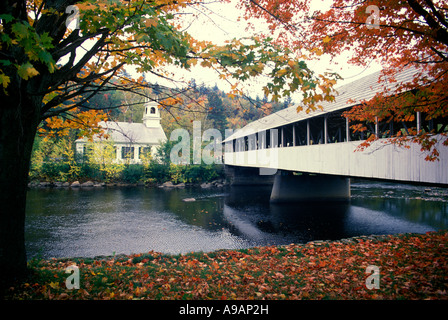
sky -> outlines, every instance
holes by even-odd
[[[238,0],[233,0],[228,4],[213,2],[205,7],[201,8],[202,13],[195,9],[186,18],[188,27],[187,30],[193,37],[199,40],[208,40],[220,45],[224,44],[226,40],[248,36],[246,29],[247,24],[244,19],[238,20],[242,13],[236,9],[235,4]],[[344,80],[338,81],[337,86],[345,84],[372,73],[381,69],[380,65],[373,63],[368,67],[355,67],[346,63],[349,57],[349,53],[347,53],[336,60],[337,64],[331,63],[329,57],[325,55],[321,56],[319,60],[307,61],[308,68],[318,73],[330,70],[338,73]],[[212,87],[216,84],[221,90],[230,91],[230,84],[224,81],[219,79],[218,74],[212,70],[199,67],[195,67],[190,71],[172,68],[173,72],[177,78],[181,78],[186,82],[194,78],[197,84],[203,83],[207,86]],[[254,98],[257,96],[263,97],[262,84],[252,81],[244,86],[244,91]],[[267,32],[266,25],[262,21],[258,22],[254,21],[255,32]],[[158,78],[147,77],[147,79],[156,81],[160,84],[172,87],[175,86],[182,86],[182,83],[173,83],[165,82]],[[320,0],[313,0],[316,8],[322,9],[328,6],[332,1]],[[197,16],[193,16],[196,12]]]
[[[186,31],[192,35],[196,40],[207,40],[219,45],[224,45],[226,40],[245,37],[251,35],[246,31],[247,23],[244,19],[238,19],[243,13],[236,8],[236,3],[242,0],[231,0],[231,2],[225,4],[219,1],[210,0],[210,3],[197,9],[190,8],[185,14],[181,16],[185,21]],[[181,88],[186,86],[186,83],[192,79],[199,85],[203,83],[210,88],[216,85],[225,92],[230,91],[231,84],[219,78],[219,74],[209,68],[194,67],[189,70],[169,66],[166,69],[172,72],[173,76],[177,81],[168,81],[154,75],[149,74],[145,74],[146,80],[152,83],[157,83],[168,87]],[[327,71],[337,72],[343,79],[338,81],[336,87],[354,81],[359,78],[370,74],[381,69],[380,65],[373,63],[367,67],[356,67],[345,62],[349,59],[350,52],[348,52],[335,61],[337,63],[331,63],[328,55],[322,55],[319,60],[307,61],[308,67],[318,74]],[[245,82],[242,88],[245,94],[254,98],[258,96],[263,98],[264,94],[262,88],[264,83],[259,81]],[[311,10],[316,9],[325,10],[332,1],[326,0],[311,0]],[[261,21],[252,20],[255,29],[254,33],[268,33],[267,25]],[[132,67],[127,67],[127,71],[134,75],[137,80],[141,75],[134,72]],[[299,102],[300,96],[292,96],[294,102]],[[88,43],[83,44],[88,47]],[[68,60],[68,56],[63,58]]]

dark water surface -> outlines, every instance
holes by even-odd
[[[303,243],[313,240],[334,240],[361,235],[407,233],[421,233],[448,228],[448,189],[374,182],[352,182],[352,199],[348,204],[322,203],[286,205],[274,205],[269,203],[270,187],[230,187],[218,189],[187,188],[183,189],[133,188],[49,189],[34,189],[29,191],[26,224],[26,242],[28,258],[39,257],[91,257],[102,255],[141,253],[151,251],[176,254],[194,251],[212,251],[220,249],[239,249],[263,245],[274,245],[294,243]],[[196,198],[195,202],[183,202],[184,198]]]

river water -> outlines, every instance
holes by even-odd
[[[26,227],[26,243],[28,258],[94,257],[104,255],[140,253],[152,251],[174,254],[201,251],[207,252],[222,249],[241,249],[256,246],[304,243],[314,240],[333,240],[362,235],[406,233],[422,233],[448,228],[448,188],[443,188],[363,181],[352,183],[351,189],[352,195],[350,203],[326,203],[275,205],[269,203],[270,187],[228,187],[216,189],[187,188],[183,189],[169,189],[134,187],[124,188],[33,189],[28,192]],[[193,198],[197,201],[185,202],[185,198]]]

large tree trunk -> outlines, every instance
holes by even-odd
[[[0,237],[0,288],[9,283],[26,275],[27,267],[25,244],[25,219],[27,184],[32,148],[35,135],[40,118],[37,111],[39,110],[41,101],[37,98],[31,98],[19,91],[9,91],[9,95],[0,94],[1,103],[0,112]]]

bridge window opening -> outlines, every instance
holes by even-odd
[[[295,126],[295,133],[296,137],[295,142],[296,140],[296,146],[302,146],[307,145],[307,125],[306,121],[301,121],[299,122],[294,124]]]
[[[404,121],[396,122],[390,119],[391,120],[385,121],[380,121],[378,124],[379,131],[378,134],[379,138],[388,138],[395,135],[399,132],[403,135],[409,135],[410,133],[409,129],[417,127],[416,126],[416,121]]]
[[[256,150],[260,149],[261,145],[261,142],[258,131],[257,133],[254,134],[254,140],[255,138],[254,143],[254,150]]]
[[[423,132],[429,133],[430,132],[434,130],[434,120],[432,119],[427,119],[427,118],[423,116],[422,124],[422,128]]]
[[[283,127],[283,147],[290,147],[294,146],[293,142],[294,142],[293,132],[293,128],[294,124],[289,124]]]
[[[438,134],[446,132],[448,132],[448,119],[440,117],[429,119],[428,115],[422,112],[421,117],[421,128],[423,132],[433,132],[434,134]]]
[[[276,148],[281,147],[282,139],[282,129],[281,127],[277,127],[269,130],[270,134],[270,140],[271,148]]]
[[[388,138],[398,134],[399,132],[403,135],[412,135],[415,129],[421,129],[431,131],[430,127],[432,127],[432,123],[428,123],[424,124],[422,118],[420,114],[416,113],[415,117],[410,121],[393,121],[392,116],[389,117],[389,118],[379,122],[377,125],[378,130],[377,134],[379,138]]]
[[[247,137],[248,141],[248,145],[247,149],[248,151],[251,150],[256,150],[257,141],[256,140],[256,134],[252,134]]]
[[[366,127],[366,123],[365,122],[357,121],[349,121],[349,141],[357,141],[366,140],[369,135],[370,137],[370,134],[376,132],[370,129],[370,130]]]
[[[389,138],[395,135],[399,132],[403,135],[408,135],[411,133],[410,128],[416,128],[416,121],[404,121],[396,122],[390,119],[389,120],[379,121],[378,124],[371,122],[350,121],[350,141],[356,141],[363,140],[367,139],[370,135],[375,134],[380,138]],[[357,126],[361,126],[356,130],[353,128]]]
[[[257,133],[258,137],[258,149],[266,149],[267,147],[267,131],[262,131]]]
[[[318,117],[312,118],[309,119],[310,129],[310,145],[315,144],[323,144],[324,142],[324,119],[323,115]]]
[[[273,148],[277,148],[281,146],[281,128],[278,127],[273,130],[277,130],[277,135],[278,133],[277,139],[274,139],[273,133],[271,130],[271,143]]]
[[[283,147],[284,145],[284,127],[280,127],[281,137],[279,145],[279,147]]]
[[[390,138],[393,133],[393,121],[380,121],[378,125],[379,129],[379,133],[378,134],[379,138]]]
[[[278,132],[279,136],[276,145],[275,143],[276,147],[282,147],[283,136],[283,132],[282,127],[275,128],[279,131]]]
[[[365,136],[368,138],[371,134],[375,134],[376,132],[376,123],[370,122],[366,122],[365,127],[366,125],[367,130],[365,132]]]
[[[242,151],[241,148],[242,143],[241,142],[242,138],[238,138],[236,139],[235,140],[235,151],[238,152]]]
[[[239,147],[238,146],[240,152],[244,151],[244,144],[245,146],[244,141],[244,137],[238,139]]]
[[[265,144],[267,149],[272,147],[271,144],[271,134],[270,130],[266,130],[265,132],[266,138],[266,144]]]
[[[416,120],[413,121],[402,121],[398,123],[396,123],[397,131],[401,131],[402,136],[403,135],[411,135],[412,131],[411,129],[416,128],[417,126]],[[414,118],[416,119],[416,117]]]
[[[448,119],[440,117],[430,119],[427,114],[417,112],[413,120],[411,121],[393,121],[392,116],[388,119],[381,121],[378,125],[379,132],[378,133],[379,138],[388,138],[397,135],[397,133],[401,132],[401,135],[408,135],[413,134],[414,130],[422,130],[422,132],[431,132],[436,134],[448,131]]]
[[[346,132],[346,119],[342,115],[342,111],[335,112],[327,114],[327,143],[334,143],[343,142],[347,141]]]
[[[259,132],[256,133],[257,139],[257,150],[263,149],[264,147],[264,141],[265,137]]]
[[[267,138],[268,148],[276,148],[278,147],[281,140],[280,138],[279,140],[279,128],[275,128],[273,129],[267,130]]]

